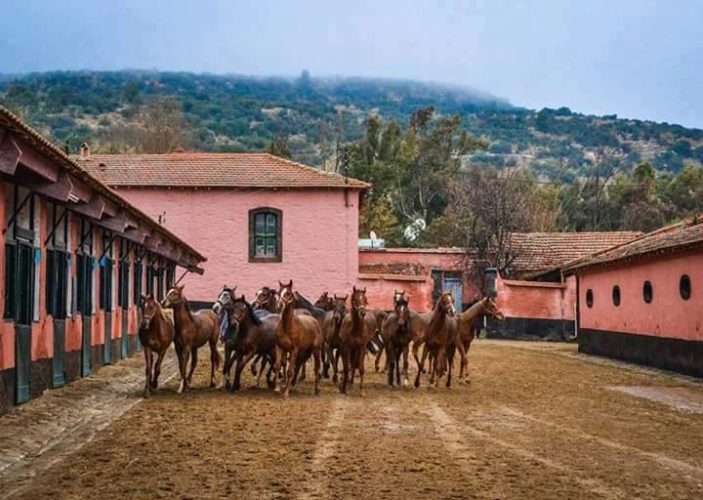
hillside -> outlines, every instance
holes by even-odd
[[[115,72],[60,72],[0,76],[0,103],[17,112],[58,143],[68,143],[73,151],[85,139],[102,152],[130,150],[129,134],[143,124],[141,110],[159,96],[170,96],[177,100],[182,111],[183,147],[211,151],[254,151],[264,149],[274,137],[286,136],[294,159],[316,165],[330,160],[337,140],[357,140],[363,135],[365,118],[375,113],[385,120],[393,119],[405,126],[412,112],[421,107],[434,106],[441,115],[459,114],[465,129],[490,143],[488,150],[465,157],[465,162],[507,167],[528,166],[542,179],[573,180],[595,156],[606,155],[622,172],[642,161],[648,161],[659,171],[677,173],[688,163],[703,163],[703,131],[674,125],[619,118],[615,116],[592,116],[575,113],[566,108],[535,111],[514,106],[505,100],[466,88],[406,81],[348,78],[317,79],[305,74],[296,79],[133,71]]]

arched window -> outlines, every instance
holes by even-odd
[[[653,289],[652,285],[650,281],[645,281],[643,285],[643,298],[646,303],[651,303],[653,299]]]
[[[282,211],[272,208],[264,207],[250,210],[249,215],[249,262],[281,262],[282,258]]]
[[[620,289],[618,285],[613,286],[612,295],[613,304],[617,307],[620,305],[621,301],[621,296]]]
[[[684,274],[680,277],[679,289],[681,297],[685,300],[690,299],[691,295],[691,281],[689,276]]]
[[[588,308],[592,307],[594,302],[594,298],[592,289],[588,289],[586,293],[586,304]]]

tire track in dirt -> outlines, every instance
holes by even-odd
[[[703,478],[703,468],[688,463],[662,454],[647,451],[631,446],[623,444],[569,427],[529,415],[513,408],[504,406],[499,409],[506,414],[557,430],[560,432],[571,434],[583,440],[595,442],[605,447],[629,453],[633,453],[645,458],[653,461],[659,465],[672,469],[679,472],[684,472],[696,476],[700,482]]]
[[[435,425],[435,431],[440,437],[446,449],[457,459],[465,463],[470,453],[467,447],[463,444],[461,436],[471,434],[481,440],[490,442],[521,458],[539,463],[562,474],[568,475],[583,488],[587,491],[607,499],[623,499],[628,497],[625,493],[616,488],[605,485],[599,481],[579,476],[577,471],[567,466],[544,457],[529,450],[508,442],[492,435],[488,432],[458,423],[435,402],[432,402],[425,411]]]

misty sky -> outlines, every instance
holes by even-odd
[[[297,75],[306,67],[313,76],[344,75],[408,78],[467,85],[509,99],[512,103],[533,108],[568,106],[575,111],[650,119],[703,128],[703,0],[514,0],[416,1],[408,0],[288,1],[260,0],[244,1],[184,0],[3,0],[0,16],[0,74],[63,69],[111,70],[129,68],[263,75]]]

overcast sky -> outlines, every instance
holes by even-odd
[[[306,67],[313,76],[344,75],[417,79],[468,85],[531,108],[568,106],[575,111],[650,119],[703,128],[703,0],[507,0],[423,1],[401,0],[294,1],[254,0],[249,1],[179,0],[3,0],[0,18],[0,73],[79,69],[111,70],[128,68],[264,75],[297,75]]]

